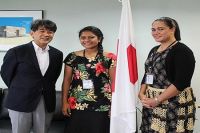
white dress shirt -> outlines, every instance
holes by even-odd
[[[48,68],[49,64],[49,50],[48,52],[49,48],[48,44],[45,48],[45,49],[40,48],[33,40],[32,43],[34,47],[38,62],[42,75],[43,75],[43,77],[46,72]]]

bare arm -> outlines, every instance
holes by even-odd
[[[114,89],[115,79],[116,65],[115,67],[111,67],[109,70],[109,74],[111,82],[111,88]],[[109,112],[108,116],[110,117],[111,113],[111,110],[109,110]]]
[[[167,100],[170,98],[171,98],[179,94],[181,92],[179,91],[178,90],[172,83],[162,94],[157,97],[160,102]]]
[[[146,101],[149,100],[149,98],[147,98],[145,94],[146,94],[147,84],[142,84],[140,88],[140,89],[138,96],[139,100],[140,99],[143,106],[147,108],[150,108],[150,106],[147,102],[146,104]]]
[[[155,98],[150,98],[144,101],[144,103],[148,105],[153,108],[157,106],[159,106],[157,105],[164,101],[169,99],[179,94],[181,92],[179,91],[178,90],[172,83],[165,91]]]
[[[68,94],[70,86],[72,79],[72,68],[69,66],[65,65],[64,72],[64,76],[62,86],[62,111],[64,115],[69,116],[70,116],[70,108],[69,104],[67,100],[68,98]]]
[[[140,88],[140,90],[138,96],[139,99],[142,100],[145,98],[146,98],[145,93],[146,93],[147,85],[146,84],[142,84]]]
[[[111,82],[111,88],[115,87],[114,86],[115,76],[116,67],[111,67],[109,70],[109,75]]]

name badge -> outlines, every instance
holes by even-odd
[[[146,79],[145,80],[146,84],[153,84],[153,75],[151,74],[146,74]]]
[[[83,80],[83,89],[93,89],[94,88],[93,81],[91,80]]]

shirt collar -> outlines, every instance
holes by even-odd
[[[50,49],[48,44],[44,49],[43,49],[37,45],[33,40],[32,43],[34,47],[35,51],[41,51],[46,52]]]

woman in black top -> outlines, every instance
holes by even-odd
[[[141,85],[140,91],[138,96],[141,101],[143,105],[142,116],[142,123],[140,128],[143,133],[189,133],[193,132],[193,128],[195,119],[195,98],[193,94],[192,88],[190,87],[193,74],[195,66],[195,59],[193,53],[189,47],[179,41],[181,40],[179,27],[177,23],[174,19],[167,17],[163,17],[155,20],[152,24],[152,36],[154,37],[155,41],[160,43],[160,45],[156,46],[151,50],[145,63],[145,73]]]

